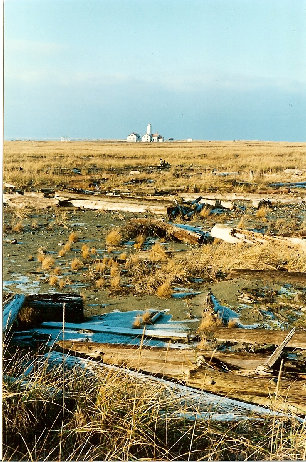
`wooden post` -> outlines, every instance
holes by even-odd
[[[294,334],[295,332],[295,328],[293,328],[288,334],[281,344],[279,345],[265,363],[265,367],[266,366],[270,368],[273,366],[282,353],[286,345],[287,345]]]

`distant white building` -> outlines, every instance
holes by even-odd
[[[152,135],[147,133],[146,134],[142,136],[142,142],[151,142],[152,140]]]
[[[155,134],[153,134],[152,137],[152,142],[162,142],[164,141],[164,137],[161,135],[157,133]]]
[[[152,134],[152,126],[149,122],[149,124],[147,124],[146,133],[140,138],[139,134],[135,133],[134,132],[127,136],[127,142],[137,142],[141,140],[143,142],[162,142],[164,141],[164,137],[158,133]]]
[[[140,141],[140,135],[136,133],[131,133],[131,134],[127,136],[127,142],[136,142]]]
[[[152,134],[152,125],[149,123],[147,126],[146,134],[142,136],[142,142],[163,142],[164,140],[164,138],[160,135],[158,133]]]

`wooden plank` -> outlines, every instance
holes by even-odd
[[[7,303],[4,308],[3,313],[2,329],[3,333],[6,333],[11,327],[16,318],[17,318],[19,311],[22,307],[25,301],[25,295],[20,294],[16,294],[14,298]]]
[[[144,335],[144,337],[166,339],[178,340],[182,340],[189,341],[190,337],[188,333],[175,331],[168,329],[155,329],[157,330],[150,329],[142,330],[144,329],[132,328],[112,327],[104,325],[100,322],[69,323],[65,322],[65,329],[80,330],[88,330],[92,332],[113,334],[135,336],[140,336]],[[59,322],[44,322],[41,324],[41,328],[48,328],[61,329],[63,328],[63,324]]]
[[[276,384],[270,377],[263,377],[249,376],[243,371],[222,371],[218,365],[222,361],[229,364],[232,358],[232,363],[242,365],[244,360],[246,369],[251,366],[255,369],[258,365],[263,363],[265,358],[261,355],[241,354],[240,360],[238,354],[233,355],[219,352],[206,352],[189,349],[183,350],[160,348],[143,348],[127,346],[81,342],[66,341],[57,343],[60,349],[70,353],[74,352],[78,355],[82,355],[101,360],[106,364],[118,366],[148,373],[157,376],[180,381],[195,388],[239,399],[243,399],[249,402],[269,406],[273,400]],[[293,410],[300,412],[306,412],[306,390],[301,380],[292,380],[283,376],[279,390],[279,399],[276,407],[283,410]],[[198,357],[204,357],[204,364],[199,365]],[[216,357],[220,362],[215,361]]]
[[[284,335],[288,334],[288,331],[281,331],[261,329],[253,329],[231,328],[217,328],[214,334],[215,338],[219,341],[225,342],[240,343],[263,345],[280,345],[284,339]],[[301,330],[295,332],[295,335],[291,339],[286,347],[306,349],[306,331]]]
[[[270,368],[273,367],[273,366],[278,359],[282,353],[285,347],[289,342],[291,338],[292,338],[294,334],[296,329],[294,327],[287,335],[285,339],[283,341],[275,350],[265,363],[265,367],[266,366]]]

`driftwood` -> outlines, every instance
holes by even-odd
[[[267,236],[251,231],[238,229],[222,224],[216,224],[211,230],[211,236],[225,241],[229,243],[243,243],[254,244],[275,243],[284,244],[288,246],[300,246],[302,250],[306,251],[306,240],[298,237],[285,237]]]
[[[66,341],[57,343],[60,349],[69,353],[95,358],[102,359],[104,364],[114,365],[148,373],[156,376],[179,381],[196,388],[238,399],[242,397],[246,401],[267,406],[271,404],[271,397],[277,387],[270,377],[254,377],[254,370],[251,378],[247,369],[263,363],[265,357],[257,355],[252,360],[252,354],[242,354],[240,360],[238,354],[228,356],[226,353],[189,350],[174,350],[163,348],[138,348],[127,346]],[[276,407],[283,410],[291,409],[300,412],[306,412],[306,393],[301,388],[301,381],[293,381],[283,377],[279,389],[279,400]],[[245,369],[234,367],[234,363],[242,365],[245,360]],[[230,361],[229,356],[232,356],[232,365]],[[226,363],[230,368],[223,367]]]
[[[157,235],[160,237],[165,237],[189,244],[200,244],[208,242],[212,240],[208,234],[200,230],[193,227],[189,227],[181,225],[177,225],[170,223],[165,222],[162,220],[151,219],[141,218],[131,219],[129,223],[130,223],[131,228],[134,228],[140,232],[143,230],[143,234]]]
[[[229,278],[241,277],[246,278],[265,280],[279,281],[305,282],[306,280],[306,273],[300,272],[290,272],[279,270],[264,270],[242,269],[232,269],[229,274]]]
[[[112,327],[98,323],[100,322],[94,323],[95,322],[87,323],[73,323],[65,322],[65,329],[73,330],[78,331],[90,330],[91,332],[122,335],[144,337],[151,338],[169,340],[178,340],[188,342],[193,337],[185,332],[175,331],[168,329],[150,329],[132,328]],[[61,330],[63,327],[63,322],[44,322],[41,324],[41,328],[48,328]]]
[[[79,367],[85,375],[93,376],[105,373],[105,370],[110,370],[116,373],[116,377],[128,377],[136,382],[148,386],[148,384],[157,386],[160,391],[170,398],[171,402],[171,410],[175,416],[178,412],[181,417],[197,419],[240,420],[247,417],[264,416],[288,417],[288,415],[278,411],[276,408],[272,410],[264,407],[244,402],[240,400],[233,399],[190,387],[190,386],[147,374],[137,371],[93,361],[89,359],[72,356],[54,351],[47,354],[44,359],[53,367],[62,367],[66,371],[75,367]],[[187,408],[187,412],[183,410]]]
[[[219,341],[225,342],[264,345],[280,345],[283,341],[285,332],[281,331],[262,329],[253,329],[231,328],[217,328],[213,336]],[[301,330],[302,331],[296,331],[294,337],[288,342],[287,347],[306,350],[306,332]]]

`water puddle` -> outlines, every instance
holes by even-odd
[[[11,273],[12,280],[3,281],[3,289],[7,291],[11,291],[13,289],[11,288],[17,289],[22,292],[27,293],[33,294],[36,293],[38,288],[39,288],[40,282],[41,281],[34,281],[29,278],[29,277],[15,273],[13,273],[12,275]]]
[[[195,291],[191,289],[184,288],[178,287],[174,287],[174,293],[172,293],[171,297],[175,299],[181,299],[190,298],[200,294],[202,293],[199,291]]]
[[[296,188],[306,188],[306,182],[277,182],[275,183],[271,183],[267,186],[277,188],[283,187]]]

